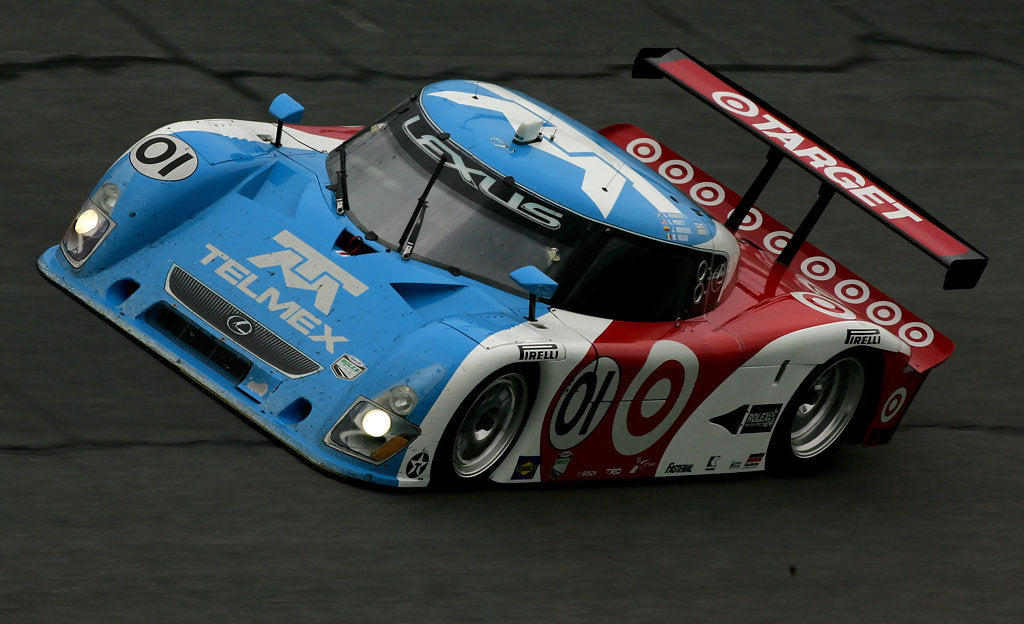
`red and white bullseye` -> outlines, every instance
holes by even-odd
[[[830,259],[823,256],[813,256],[804,260],[801,265],[801,271],[808,277],[815,280],[822,281],[830,279],[836,275],[836,264]]]
[[[912,347],[921,347],[929,345],[934,340],[934,332],[927,324],[920,322],[910,322],[901,327],[898,334],[901,339]]]
[[[855,313],[844,306],[833,300],[820,294],[809,292],[795,292],[791,293],[794,298],[810,308],[833,317],[845,320],[851,320],[856,318]]]
[[[627,146],[627,151],[632,155],[642,162],[647,163],[653,162],[659,159],[662,154],[662,149],[659,143],[651,138],[642,137],[633,140]]]
[[[870,296],[870,288],[863,281],[852,279],[847,279],[837,283],[834,290],[836,296],[841,300],[847,303],[858,304],[865,302]]]
[[[684,184],[692,180],[694,173],[692,165],[684,160],[679,159],[667,160],[659,166],[658,173],[667,180],[674,184]]]
[[[721,186],[713,182],[702,182],[692,186],[690,190],[690,197],[695,201],[705,206],[715,206],[721,203],[725,198],[725,191]]]
[[[776,254],[780,254],[792,236],[791,232],[781,231],[775,231],[766,235],[763,240],[763,247],[768,251]]]
[[[874,322],[880,325],[889,326],[897,324],[900,320],[902,316],[902,311],[896,304],[886,301],[881,301],[870,304],[866,311],[869,318]]]
[[[750,231],[755,230],[761,227],[763,223],[763,217],[759,210],[755,208],[751,208],[743,220],[738,229],[745,231]],[[733,211],[729,211],[727,218],[732,216]]]
[[[736,93],[725,91],[718,91],[712,94],[712,99],[721,106],[738,115],[746,117],[753,117],[759,114],[759,110],[756,104],[749,99]]]
[[[891,394],[885,403],[880,419],[882,423],[887,423],[900,413],[906,402],[907,392],[907,388],[899,388]]]

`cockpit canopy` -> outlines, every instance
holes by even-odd
[[[420,196],[429,188],[412,257],[512,292],[520,292],[507,274],[523,266],[533,265],[561,284],[549,304],[580,313],[619,320],[668,321],[704,314],[719,302],[737,253],[735,238],[673,187],[598,134],[525,96],[483,83],[448,81],[426,87],[416,100],[401,105],[332,152],[327,165],[338,194],[355,224],[382,244],[398,251]],[[541,118],[540,133],[531,143],[517,143],[514,137],[521,124]],[[436,172],[436,184],[427,184]]]

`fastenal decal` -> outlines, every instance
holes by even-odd
[[[519,355],[520,353],[519,361],[561,360],[564,358],[558,345],[554,343],[541,343],[537,344],[518,345]]]
[[[693,467],[693,463],[687,464],[679,464],[670,462],[668,466],[665,470],[665,474],[673,474],[692,473]]]
[[[354,356],[346,354],[333,363],[331,367],[332,371],[340,378],[350,380],[354,379],[367,370],[367,368],[363,362]]]
[[[881,333],[879,329],[848,329],[846,335],[845,344],[850,345],[869,345],[881,343]]]

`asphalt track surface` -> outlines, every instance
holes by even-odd
[[[999,622],[1024,622],[1024,495],[1020,212],[1024,103],[1024,4],[1011,2],[724,2],[707,5],[652,0],[595,2],[436,3],[299,0],[272,2],[3,1],[0,22],[0,214],[3,329],[0,416],[0,622],[386,621]],[[956,340],[958,352],[931,376],[889,447],[849,448],[826,473],[803,479],[745,478],[549,488],[493,488],[471,493],[384,493],[325,476],[279,446],[46,283],[35,271],[35,257],[56,241],[104,168],[138,138],[168,121],[212,117],[267,119],[266,105],[284,90],[307,106],[306,124],[362,124],[431,80],[455,76],[498,81],[546,100],[594,127],[624,121],[638,124],[731,185],[742,190],[762,163],[763,147],[664,81],[630,81],[628,65],[639,46],[676,46],[692,51],[879,174],[992,257],[988,271],[974,291],[941,291],[941,267],[839,199],[811,239]],[[792,225],[814,198],[814,184],[784,171],[759,203]]]

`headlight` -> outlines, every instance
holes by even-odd
[[[324,438],[324,442],[331,447],[374,464],[380,464],[393,456],[403,449],[422,432],[419,427],[407,421],[390,409],[390,401],[377,402],[364,397],[360,397],[336,423]]]
[[[409,385],[401,385],[391,388],[385,396],[391,411],[401,416],[406,416],[412,412],[417,402],[418,398],[415,391]]]
[[[387,412],[381,409],[374,408],[363,412],[357,423],[360,428],[367,436],[379,438],[385,436],[391,428],[391,417]]]
[[[88,258],[116,225],[110,215],[113,211],[119,197],[120,188],[111,183],[106,183],[84,203],[72,222],[62,241],[61,247],[66,259],[75,268],[80,268]]]

